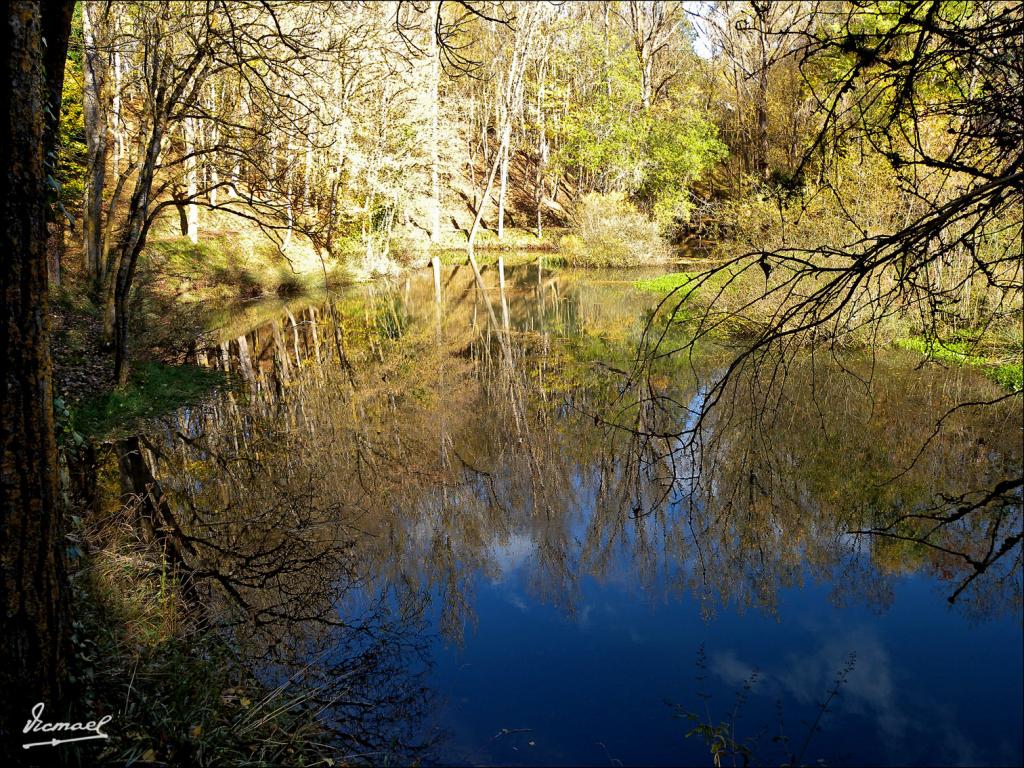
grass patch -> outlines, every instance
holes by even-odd
[[[1015,364],[1004,364],[990,369],[986,369],[986,373],[996,382],[1006,389],[1016,392],[1024,390],[1024,366],[1020,362]]]
[[[696,274],[691,272],[675,272],[648,279],[633,280],[632,286],[641,291],[662,294],[666,294],[686,286],[695,279]],[[692,289],[679,291],[680,297],[687,295]]]
[[[145,362],[134,365],[127,387],[89,399],[82,403],[73,417],[74,428],[83,435],[100,438],[131,432],[139,421],[153,418],[203,398],[215,387],[223,384],[225,380],[221,372],[190,365],[173,366],[152,362]]]
[[[975,353],[972,345],[964,341],[946,341],[930,340],[916,336],[895,339],[895,347],[915,352],[935,361],[978,368],[987,376],[1004,388],[1013,391],[1021,391],[1024,387],[1024,369],[1020,363],[1003,363]]]
[[[212,290],[222,289],[226,294],[250,298],[263,295],[295,296],[322,284],[323,276],[319,265],[308,260],[295,264],[295,270],[267,243],[246,246],[228,234],[217,234],[193,245],[187,238],[156,240],[147,247],[147,254],[160,273],[180,283],[185,298],[203,298]]]
[[[966,342],[943,342],[935,340],[927,340],[922,337],[913,336],[897,339],[895,343],[897,347],[918,353],[937,361],[969,365],[980,365],[986,363],[985,358],[972,354]]]
[[[284,254],[266,233],[244,218],[227,211],[203,211],[200,218],[199,241],[194,244],[178,230],[176,214],[166,213],[157,223],[144,251],[145,264],[153,273],[168,284],[179,299],[188,301],[237,297],[250,298],[269,295],[294,296],[323,285],[323,266],[316,250],[307,238],[295,232]],[[253,211],[240,202],[235,202],[238,213],[252,215]],[[328,263],[328,272],[341,271],[341,264]]]

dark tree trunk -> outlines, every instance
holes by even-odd
[[[762,178],[767,178],[769,167],[768,159],[769,147],[768,114],[769,60],[767,39],[771,9],[770,3],[758,2],[753,4],[758,36],[759,58],[756,112],[756,129],[754,170]]]
[[[113,318],[113,339],[106,338],[108,330],[106,321],[104,327],[105,344],[113,341],[115,357],[114,375],[117,386],[123,386],[127,383],[129,371],[128,347],[130,318],[129,313],[129,300],[138,258],[145,243],[150,221],[148,217],[152,182],[160,152],[163,130],[158,120],[151,132],[144,161],[141,166],[129,207],[128,218],[118,247],[120,252],[118,270],[111,278],[112,291],[106,315]]]
[[[755,158],[755,172],[762,178],[767,178],[769,166],[768,162],[769,142],[768,119],[768,83],[767,64],[765,64],[760,71],[758,79],[758,98],[756,111],[757,125],[756,151]]]
[[[5,23],[3,31],[3,123],[0,146],[4,147],[4,215],[2,259],[3,348],[6,360],[0,418],[0,601],[3,605],[3,649],[0,658],[0,749],[11,758],[13,751],[22,752],[16,739],[33,703],[43,701],[53,710],[59,707],[68,650],[69,607],[62,520],[59,507],[47,303],[47,234],[46,155],[53,152],[68,35],[73,3],[50,3],[41,15],[42,3],[3,0]]]
[[[45,78],[45,101],[49,108],[49,113],[45,115],[44,136],[44,145],[48,151],[56,152],[65,67],[75,1],[58,0],[39,4],[45,8],[41,13],[43,48],[43,63]]]
[[[177,204],[177,209],[179,217],[179,224],[182,237],[189,235],[189,225],[186,208],[183,204]]]
[[[171,195],[178,213],[180,232],[183,237],[188,236],[190,231],[189,226],[186,197],[183,191],[179,188],[175,188],[171,190]]]

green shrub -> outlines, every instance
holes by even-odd
[[[1024,390],[1024,366],[1018,363],[1016,364],[1005,364],[991,370],[991,376],[996,382],[1006,389],[1017,392]]]
[[[601,194],[589,193],[578,202],[572,217],[574,235],[562,238],[561,245],[570,264],[581,266],[609,266],[616,267],[670,261],[671,253],[667,243],[660,235],[658,225],[643,214],[621,193]]]
[[[986,375],[1005,389],[1016,392],[1024,390],[1024,367],[1018,362],[1004,362],[997,358],[975,353],[972,345],[963,341],[946,342],[914,336],[905,338],[899,338],[894,342],[897,347],[918,353],[932,360],[950,364],[970,366],[981,369]]]

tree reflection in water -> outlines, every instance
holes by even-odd
[[[582,576],[623,579],[641,591],[694,592],[709,615],[722,605],[773,611],[779,591],[813,577],[834,584],[835,598],[886,607],[891,577],[911,570],[935,574],[961,608],[979,616],[1020,611],[1020,545],[1020,487],[989,497],[979,490],[1021,463],[1019,396],[988,409],[959,409],[935,427],[949,403],[993,398],[992,386],[969,371],[922,372],[906,356],[790,361],[782,392],[752,374],[734,376],[716,408],[701,415],[707,379],[723,366],[728,352],[710,343],[656,361],[636,377],[637,352],[648,303],[619,278],[553,276],[532,267],[510,270],[505,281],[486,267],[478,279],[464,266],[446,274],[440,298],[429,275],[352,291],[322,304],[291,304],[254,328],[227,330],[198,359],[232,374],[234,387],[120,445],[123,490],[152,500],[140,519],[152,520],[152,536],[173,544],[176,559],[212,622],[231,634],[270,684],[296,674],[341,738],[362,754],[386,752],[408,758],[424,746],[419,722],[431,699],[423,681],[428,613],[438,610],[442,632],[457,641],[473,620],[472,574],[498,576],[509,563],[526,562],[533,591],[572,613]],[[684,321],[669,332],[686,334]]]

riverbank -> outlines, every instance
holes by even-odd
[[[76,600],[76,613],[69,670],[74,699],[90,711],[113,716],[100,752],[94,745],[64,745],[66,764],[179,765],[214,766],[329,765],[332,751],[323,745],[328,737],[307,704],[286,685],[268,686],[239,658],[238,649],[210,625],[202,610],[196,610],[193,586],[182,583],[174,569],[154,558],[153,545],[138,540],[129,517],[143,508],[144,498],[130,500],[118,514],[90,517],[73,515],[69,569]]]
[[[120,419],[150,417],[190,402],[214,385],[202,370],[184,364],[194,357],[199,340],[226,317],[238,315],[244,307],[274,299],[291,299],[323,292],[325,283],[334,288],[354,282],[358,277],[343,264],[323,263],[308,240],[296,234],[286,242],[277,242],[249,220],[230,213],[204,210],[200,219],[200,240],[196,244],[178,232],[176,215],[167,214],[156,223],[139,264],[132,303],[129,348],[132,371],[127,387],[115,392],[113,356],[104,343],[102,309],[91,295],[79,259],[65,258],[61,285],[50,292],[51,349],[55,394],[76,418],[76,428],[100,436]],[[82,244],[69,240],[65,251],[78,254]]]

